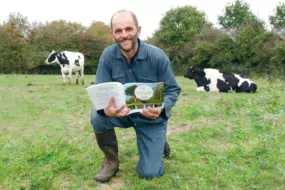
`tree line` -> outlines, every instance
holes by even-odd
[[[169,57],[173,68],[176,74],[183,74],[187,68],[194,65],[203,68],[207,67],[221,69],[249,75],[253,74],[266,75],[271,77],[280,76],[284,78],[285,72],[285,3],[279,3],[268,19],[272,29],[267,29],[264,21],[259,19],[250,9],[250,5],[240,0],[236,0],[235,2],[229,3],[225,6],[224,10],[218,17],[219,28],[208,21],[205,13],[192,6],[185,6],[173,8],[166,12],[160,22],[158,29],[145,41],[163,49]],[[109,26],[102,22],[98,22],[94,21],[88,28],[79,23],[59,20],[43,23],[34,22],[29,24],[27,17],[19,14],[10,14],[7,20],[0,24],[0,73],[16,73],[49,74],[59,73],[58,65],[50,66],[45,65],[44,61],[52,50],[59,52],[65,50],[82,52],[85,57],[85,74],[95,74],[101,53],[105,47],[113,43],[109,35]]]
[[[1,25],[0,26],[0,73],[20,73],[43,74],[50,74],[59,73],[58,65],[45,65],[44,61],[52,51],[60,52],[65,50],[72,51],[78,51],[84,54],[85,58],[85,74],[91,74],[95,73],[96,69],[102,50],[109,45],[113,43],[109,35],[109,26],[102,22],[98,22],[94,21],[88,28],[79,23],[73,22],[68,22],[64,20],[60,20],[44,23],[46,24],[35,22],[29,23],[27,18],[19,13],[16,14],[10,14],[8,20]]]

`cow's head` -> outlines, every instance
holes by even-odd
[[[57,56],[56,58],[57,53],[54,51],[52,51],[49,55],[47,59],[45,61],[46,65],[47,64],[55,63],[57,60]]]
[[[194,79],[198,76],[199,76],[200,71],[201,72],[199,68],[193,66],[189,68],[188,69],[185,73],[184,76],[185,78]]]

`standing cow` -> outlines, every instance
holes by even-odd
[[[69,82],[71,85],[71,79],[72,73],[76,72],[76,84],[78,84],[79,73],[81,75],[82,83],[83,86],[84,84],[84,56],[82,53],[76,52],[64,51],[60,53],[57,53],[54,51],[53,50],[45,61],[46,64],[57,63],[60,65],[63,81],[63,85],[65,85],[65,74],[68,73]]]
[[[240,75],[224,71],[222,71],[215,69],[208,68],[206,69],[200,69],[196,67],[190,67],[184,75],[185,78],[194,79],[197,85],[198,86],[197,91],[205,91],[226,92],[248,92],[246,93],[255,92],[257,89],[257,85],[252,81],[250,79],[246,78],[242,75]]]

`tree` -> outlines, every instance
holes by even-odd
[[[276,74],[280,74],[281,75],[283,80],[285,80],[285,42],[284,40],[282,41],[277,41],[274,47],[275,49],[275,54],[270,59],[270,63],[271,63],[269,67],[269,71],[275,71],[275,75]],[[274,72],[272,72],[268,74],[271,74],[271,76]]]
[[[275,15],[269,16],[269,19],[270,23],[281,36],[281,37],[285,38],[285,4],[283,3],[281,4],[280,2],[279,6],[278,4],[275,10]]]
[[[159,101],[157,102],[153,102],[156,103],[160,103],[158,102],[162,100],[163,100],[164,92],[164,85],[163,83],[159,83],[153,90],[154,90],[154,92],[153,96],[154,100]]]
[[[14,31],[12,32],[20,37],[27,38],[28,38],[29,29],[30,27],[29,25],[28,18],[24,16],[19,13],[12,13],[9,15],[8,22],[5,24],[11,25]]]
[[[236,0],[233,4],[228,4],[225,8],[224,14],[218,16],[218,20],[220,25],[224,28],[229,35],[234,41],[234,50],[230,56],[232,59],[232,64],[234,63],[235,69],[239,71],[248,73],[248,68],[254,67],[259,64],[256,58],[257,51],[263,46],[259,43],[264,43],[263,39],[266,39],[266,33],[264,21],[260,20],[254,15],[250,9],[249,5],[240,0]]]
[[[109,34],[109,26],[102,22],[96,22],[94,21],[86,30],[82,35],[78,36],[78,37],[80,41],[80,49],[85,55],[88,59],[92,60],[92,64],[94,64],[94,60],[97,63],[99,59],[102,51],[109,45],[113,43],[112,39]]]
[[[235,61],[235,43],[233,39],[228,36],[225,32],[214,28],[205,28],[202,32],[199,38],[196,43],[196,46],[193,58],[192,59],[195,65],[199,67],[205,68],[209,67],[211,68],[226,69],[230,67]]]
[[[135,86],[131,86],[127,88],[126,87],[125,93],[127,96],[131,96],[132,99],[133,97],[133,102],[136,103],[137,102],[137,98],[134,92],[137,87],[137,85],[133,85]]]
[[[46,50],[51,52],[52,50],[59,51],[67,50],[74,51],[72,50],[78,51],[78,47],[77,46],[75,42],[74,44],[74,39],[78,33],[78,29],[76,24],[71,23],[64,20],[59,20],[57,21],[53,21],[49,23],[47,23],[43,26],[40,26],[40,28],[36,36],[35,37],[35,42],[42,50]]]
[[[29,25],[27,18],[18,13],[19,14],[10,14],[8,20],[1,25],[0,26],[0,73],[23,73],[27,71],[27,63],[26,59],[30,53],[27,44],[27,39],[28,35]]]
[[[285,27],[285,5],[283,2],[281,5],[281,3],[276,7],[275,11],[275,15],[269,17],[270,23],[271,24],[277,29],[284,29]]]
[[[165,15],[160,22],[160,26],[158,30],[154,34],[158,39],[160,43],[167,45],[174,46],[179,46],[186,43],[189,39],[194,36],[196,37],[202,30],[206,26],[211,24],[207,21],[204,13],[197,10],[197,8],[190,6],[185,6],[183,7],[179,7],[174,9],[170,9]]]
[[[197,8],[190,6],[184,6],[173,9],[170,9],[165,15],[160,22],[160,26],[158,30],[154,32],[153,42],[164,50],[172,63],[174,71],[182,73],[187,66],[190,59],[193,53],[195,46],[195,40],[199,35],[203,28],[212,24],[206,20],[205,13],[197,10]]]
[[[245,3],[240,0],[236,0],[234,3],[230,4],[230,3],[225,7],[224,14],[218,16],[218,21],[219,23],[224,29],[229,30],[236,30],[240,29],[245,26],[247,20],[251,20],[256,18],[255,17],[252,13],[249,7],[249,4]]]
[[[94,21],[93,22],[87,30],[86,33],[87,34],[92,35],[90,36],[105,38],[106,36],[109,40],[110,38],[109,30],[109,26],[102,22],[98,21],[99,22]]]

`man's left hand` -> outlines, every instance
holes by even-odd
[[[141,113],[142,115],[148,118],[153,119],[157,119],[160,115],[162,111],[162,109],[160,108],[152,108],[149,106],[148,105],[147,109],[143,109]]]

